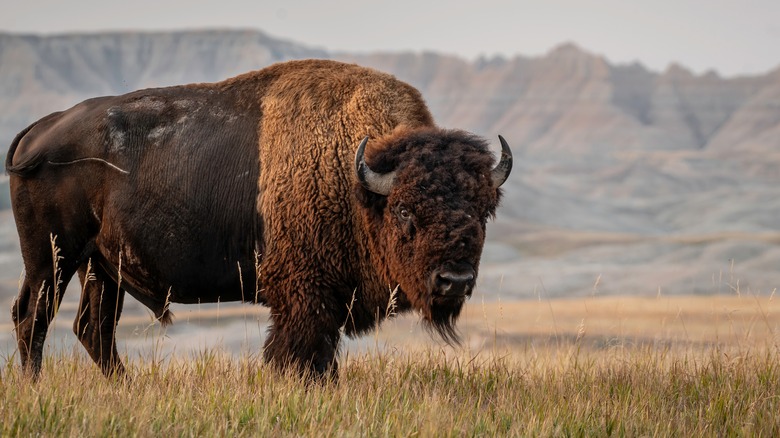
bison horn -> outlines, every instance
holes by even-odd
[[[505,139],[499,134],[499,138],[502,147],[501,158],[499,162],[491,172],[491,177],[494,187],[499,187],[505,182],[511,172],[513,159],[511,150]]]
[[[365,137],[360,144],[357,150],[355,158],[355,168],[358,179],[363,186],[370,191],[385,196],[389,194],[393,186],[396,174],[395,171],[382,174],[374,171],[366,164],[364,157],[365,147],[369,137]]]

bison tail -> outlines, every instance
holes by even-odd
[[[165,302],[162,306],[156,306],[153,310],[156,318],[160,323],[162,327],[166,327],[173,323],[173,315],[169,308],[170,304],[170,300],[171,288],[169,288],[167,296]]]
[[[155,315],[157,319],[160,323],[162,327],[166,327],[173,323],[173,315],[171,311],[166,307],[162,312],[161,314],[157,315]]]
[[[13,164],[13,158],[18,146],[22,139],[38,122],[35,122],[26,128],[17,135],[10,146],[6,158],[5,167],[7,173],[22,176],[30,175],[41,163],[41,157],[36,155],[28,158],[20,163]]]

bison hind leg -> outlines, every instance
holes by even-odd
[[[91,273],[91,264],[85,264],[80,267],[78,271],[82,286],[82,294],[73,328],[76,335],[91,357],[106,376],[117,375],[124,375],[124,367],[118,354],[116,342],[116,329],[122,310],[125,292],[99,266]]]
[[[121,288],[154,313],[156,320],[160,322],[163,328],[173,323],[173,314],[169,309],[170,301],[169,297],[171,291],[169,290],[164,301],[145,293],[123,278],[121,280]],[[100,259],[99,268],[105,273],[107,278],[117,279],[121,277],[121,273],[117,267],[105,261],[105,259]]]
[[[39,375],[42,365],[43,349],[49,326],[57,313],[67,286],[76,269],[73,262],[76,257],[65,239],[65,245],[59,247],[53,234],[46,242],[41,239],[33,242],[25,238],[26,234],[20,233],[20,243],[27,252],[25,258],[25,266],[26,274],[17,297],[12,306],[11,314],[23,369],[35,378]]]

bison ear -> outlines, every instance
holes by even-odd
[[[371,192],[385,196],[389,195],[394,183],[396,172],[394,171],[382,174],[374,171],[366,164],[364,157],[365,147],[369,138],[368,136],[363,139],[358,148],[355,157],[355,167],[356,175],[362,186]]]
[[[491,172],[491,178],[495,188],[500,187],[506,180],[511,172],[513,160],[511,149],[505,139],[500,135],[498,135],[502,148],[501,157],[499,162]]]

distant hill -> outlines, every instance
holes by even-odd
[[[780,137],[780,69],[763,76],[725,79],[712,72],[698,77],[680,66],[673,66],[661,74],[649,71],[640,65],[614,65],[571,44],[562,45],[541,58],[486,59],[473,62],[434,53],[384,53],[360,55],[330,52],[276,39],[257,31],[195,31],[191,32],[78,34],[44,37],[25,35],[0,34],[0,144],[7,145],[16,133],[32,121],[52,111],[62,109],[90,96],[126,93],[135,89],[193,82],[216,81],[284,60],[315,57],[353,61],[389,72],[421,89],[441,125],[468,129],[483,134],[503,133],[520,150],[535,154],[578,154],[633,150],[691,150],[704,148],[760,150],[773,147],[771,140]]]
[[[0,34],[0,149],[5,149],[17,132],[39,117],[97,95],[120,94],[140,88],[218,80],[284,60],[315,57],[353,62],[387,71],[419,88],[441,126],[467,129],[495,140],[498,133],[507,137],[517,157],[497,223],[491,227],[482,280],[515,296],[534,293],[541,279],[551,295],[590,293],[597,276],[600,289],[613,293],[654,293],[660,288],[673,293],[727,291],[722,278],[742,278],[741,286],[768,291],[780,284],[780,68],[763,75],[723,78],[713,71],[699,76],[676,64],[659,73],[637,64],[616,65],[572,44],[565,44],[540,57],[491,58],[472,61],[434,53],[338,53],[279,40],[257,31],[196,31],[164,33],[113,33],[48,36]]]

